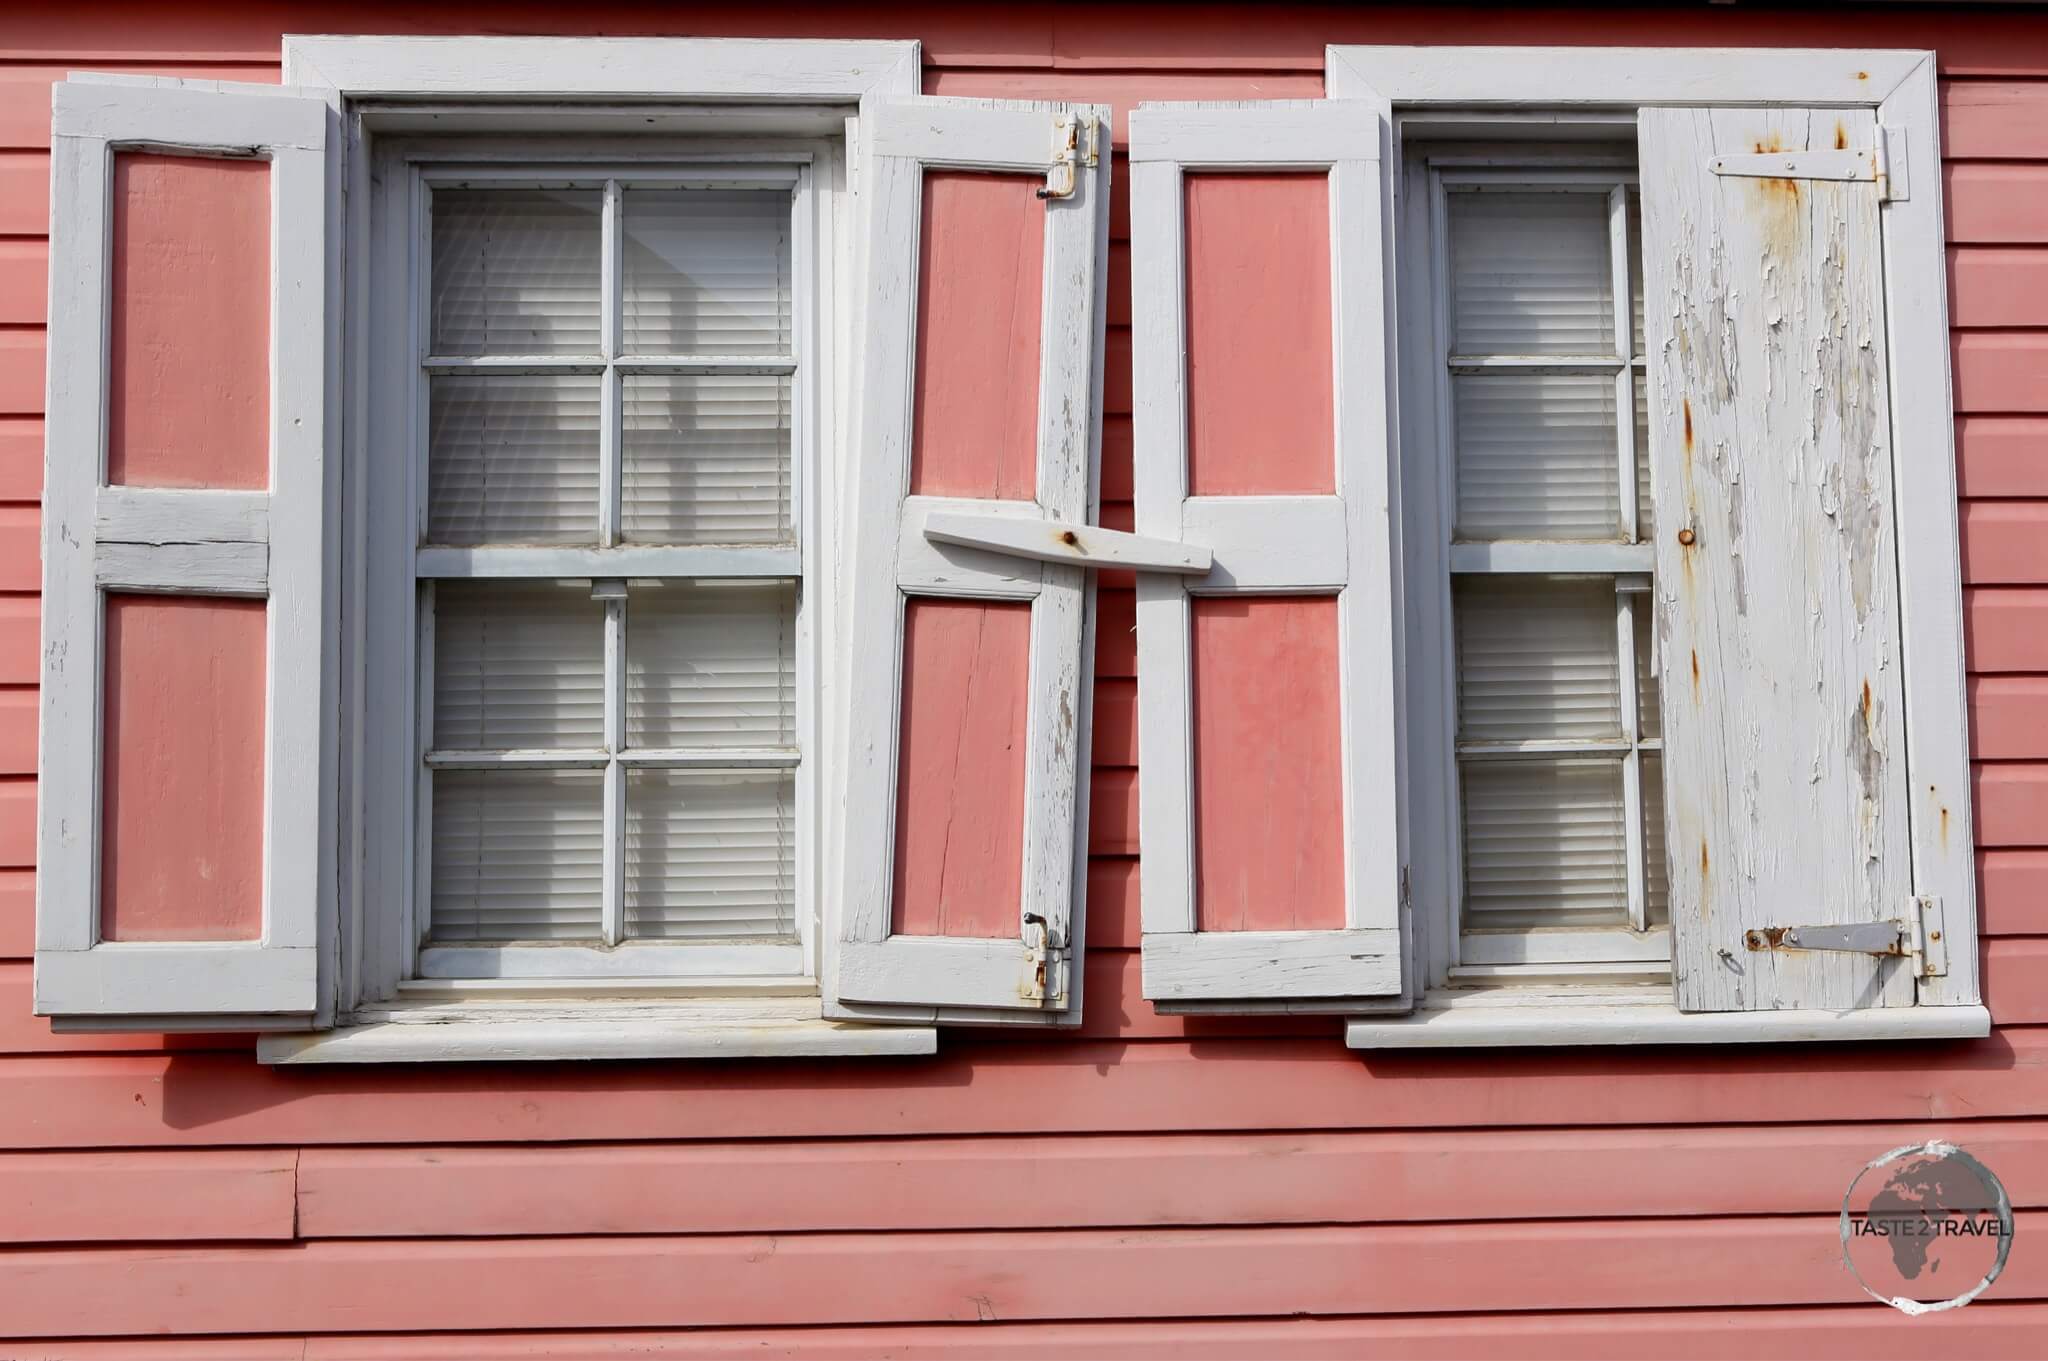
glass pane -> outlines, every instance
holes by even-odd
[[[634,747],[774,747],[795,745],[794,653],[796,590],[792,583],[677,583],[632,585],[627,618],[627,744]]]
[[[1464,927],[1627,926],[1625,819],[1619,761],[1467,760],[1460,764],[1465,870]]]
[[[493,770],[436,772],[433,777],[430,937],[436,941],[592,940],[601,937],[603,784],[600,771]]]
[[[718,773],[641,769],[628,773],[625,884],[626,935],[637,939],[794,939],[794,775],[788,771]]]
[[[456,376],[431,379],[428,542],[442,544],[535,544],[594,543],[597,537],[598,447],[601,378],[594,376]]]
[[[1646,921],[1651,926],[1669,926],[1670,912],[1666,854],[1665,816],[1660,756],[1645,753],[1641,759],[1641,771],[1644,855],[1646,884]]]
[[[1467,539],[1617,539],[1620,533],[1618,447],[1613,379],[1604,375],[1516,375],[1512,376],[1459,376],[1454,379],[1458,495],[1457,536]]]
[[[1621,736],[1615,594],[1611,581],[1467,576],[1454,579],[1460,739],[1468,741],[1617,738]]]
[[[1634,673],[1638,694],[1639,737],[1647,739],[1661,738],[1661,711],[1658,679],[1652,672],[1654,652],[1654,605],[1648,593],[1637,593],[1633,598],[1632,612],[1634,633],[1633,654]]]
[[[516,582],[445,582],[436,585],[434,619],[434,747],[474,751],[603,747],[603,608],[584,587]]]
[[[634,189],[623,194],[624,346],[628,354],[780,355],[791,352],[791,196],[786,192]]]
[[[788,543],[792,539],[790,518],[791,380],[775,376],[627,376],[624,391],[625,418],[621,537],[635,543],[690,544]]]
[[[1449,197],[1453,348],[1460,355],[1556,354],[1607,355],[1615,353],[1610,237],[1606,193],[1527,193],[1453,192]]]
[[[602,196],[599,190],[491,190],[446,189],[433,192],[432,351],[439,355],[599,353]]]

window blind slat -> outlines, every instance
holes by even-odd
[[[790,379],[782,376],[698,376],[628,375],[624,381],[622,536],[635,543],[692,544],[790,542],[791,442]]]
[[[626,933],[630,938],[692,940],[729,938],[795,940],[794,843],[794,776],[789,772],[704,773],[663,770],[632,770],[627,777],[626,844]]]
[[[604,699],[602,606],[582,587],[541,584],[449,581],[435,587],[433,745],[441,749],[494,750],[602,747]]]
[[[1465,879],[1464,918],[1465,927],[1614,926],[1627,924],[1624,809],[1619,761],[1468,760],[1461,763]]]
[[[787,192],[629,189],[623,194],[624,343],[627,354],[785,354],[791,350],[791,199]]]
[[[1614,592],[1610,581],[1466,578],[1454,582],[1460,739],[1483,741],[1559,739],[1595,740],[1621,737]]]
[[[626,739],[629,747],[763,747],[796,745],[794,658],[796,591],[793,583],[675,583],[635,583],[628,598]]]
[[[1459,375],[1452,379],[1456,438],[1457,536],[1470,540],[1515,539],[1612,540],[1620,535],[1619,488],[1614,380],[1604,374],[1525,374],[1508,376]]]
[[[439,376],[431,380],[430,415],[428,542],[449,545],[594,543],[597,536],[599,380],[598,376]]]
[[[441,355],[598,353],[602,199],[599,190],[485,190],[443,189],[433,193],[432,350]]]
[[[495,770],[491,771],[439,771],[434,774],[430,936],[436,941],[591,940],[601,938],[603,784],[599,772]]]
[[[1614,308],[1606,193],[1533,193],[1455,192],[1449,195],[1452,313],[1455,353],[1470,355],[1555,354],[1602,355],[1614,353]]]

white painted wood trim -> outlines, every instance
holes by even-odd
[[[1035,498],[1031,504],[908,497],[923,173],[928,164],[1044,173],[1062,116],[1099,120],[1106,141],[1108,110],[1090,105],[922,99],[870,102],[863,119],[860,160],[867,187],[864,373],[860,383],[859,450],[846,517],[852,527],[848,744],[840,789],[841,911],[825,974],[827,1016],[919,1023],[939,1018],[998,1024],[1077,1025],[1085,858],[1079,824],[1088,680],[1083,653],[1092,587],[1082,567],[1055,563],[1027,564],[1005,553],[933,545],[921,531],[932,513],[974,514],[1083,526],[1092,513],[1098,447],[1110,157],[1077,168],[1075,194],[1046,202]],[[994,942],[891,935],[896,782],[904,598],[911,594],[1031,599],[1030,679],[1026,732],[1022,889],[1017,934]],[[1024,915],[1043,917],[1068,958],[1047,998],[1030,994],[1035,972]]]
[[[1363,1050],[1584,1045],[1695,1045],[1776,1042],[1940,1040],[1982,1038],[1991,1032],[1989,1011],[1978,1005],[1927,1006],[1835,1012],[1794,1010],[1755,1012],[1682,1013],[1667,1000],[1606,1002],[1562,1002],[1525,1008],[1428,1006],[1406,1017],[1352,1019],[1346,1026],[1346,1047]]]
[[[857,101],[870,95],[913,96],[919,92],[921,60],[917,41],[563,37],[285,35],[283,42],[284,84],[329,89],[343,98],[386,96],[609,97],[684,100],[715,99]]]
[[[1402,985],[1402,942],[1398,926],[1332,931],[1223,931],[1145,934],[1143,938],[1143,993],[1149,999],[1162,1001],[1366,997],[1399,993]]]
[[[551,1005],[509,1002],[497,1006],[384,1012],[389,1019],[371,1020],[322,1033],[266,1036],[258,1041],[257,1059],[274,1065],[627,1059],[795,1058],[928,1055],[937,1051],[937,1031],[930,1026],[849,1024],[822,1019],[815,997],[785,1002],[712,999],[691,1003],[564,1001]]]
[[[321,101],[265,87],[132,80],[57,84],[53,92],[51,295],[44,551],[45,640],[42,686],[36,1006],[41,1014],[106,1026],[205,1026],[231,1014],[264,1025],[305,1025],[320,1008],[318,941],[332,863],[323,812],[330,809],[325,653],[332,632],[332,583],[326,571],[327,287],[337,267],[328,250],[328,111]],[[263,903],[260,939],[232,945],[100,943],[98,917],[102,594],[106,586],[185,594],[268,596]],[[111,160],[116,146],[264,158],[271,165],[271,333],[269,491],[261,493],[104,490]]]
[[[1198,575],[1209,572],[1213,556],[1207,547],[1155,539],[1089,525],[974,514],[944,513],[927,516],[923,534],[933,541],[987,549],[1002,554],[1090,568],[1121,568]]]
[[[1399,107],[1532,105],[1575,109],[1587,105],[1729,105],[1785,103],[1852,106],[1877,104],[1908,79],[1927,52],[1897,49],[1833,49],[1331,45],[1326,50],[1327,88],[1332,99],[1376,95]]]
[[[801,573],[800,551],[795,547],[700,546],[696,547],[621,546],[606,548],[543,547],[422,547],[415,554],[415,571],[420,578],[558,577],[605,578],[668,576],[793,578]]]
[[[1143,104],[1131,117],[1136,533],[1210,547],[1215,565],[1205,578],[1138,577],[1140,809],[1146,997],[1179,1000],[1367,998],[1401,994],[1405,831],[1399,792],[1403,766],[1400,597],[1390,309],[1386,295],[1391,195],[1384,179],[1390,136],[1382,103],[1365,100],[1235,104]],[[1198,933],[1194,849],[1190,596],[1250,592],[1337,595],[1340,637],[1347,930],[1302,933]],[[1234,169],[1326,167],[1330,184],[1336,493],[1325,496],[1190,497],[1186,472],[1184,174],[1190,169]]]
[[[1449,566],[1451,573],[1584,573],[1601,575],[1650,573],[1655,567],[1655,547],[1651,544],[1533,542],[1523,541],[1458,542],[1449,546]]]
[[[1918,982],[1920,1004],[1949,1007],[1981,1001],[1972,778],[1969,756],[1951,362],[1936,63],[1925,53],[1877,110],[1881,129],[1902,134],[1893,144],[1892,176],[1909,175],[1918,192],[1886,203],[1881,211],[1891,372],[1892,427],[1904,670],[1914,892],[1941,899],[1950,949],[1947,975]]]

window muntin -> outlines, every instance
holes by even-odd
[[[805,391],[808,162],[797,157],[723,163],[424,168],[419,183],[419,432],[418,673],[420,781],[415,920],[419,976],[801,975],[810,931],[801,870],[810,799],[803,744],[809,652],[800,538]]]
[[[1651,565],[1639,210],[1632,169],[1604,161],[1578,166],[1538,157],[1524,165],[1450,155],[1428,166],[1436,244],[1438,433],[1451,491],[1445,511],[1451,577],[1452,723],[1458,840],[1454,966],[1645,963],[1668,960],[1656,678],[1649,623]]]

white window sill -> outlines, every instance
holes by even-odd
[[[1681,1013],[1663,988],[1586,989],[1569,996],[1548,989],[1538,998],[1506,989],[1431,995],[1417,1011],[1406,1016],[1350,1020],[1346,1028],[1346,1046],[1355,1049],[1394,1049],[1600,1045],[1694,1044],[1978,1038],[1990,1034],[1990,1013],[1981,1005],[1880,1008],[1839,1013],[1815,1010],[1709,1013]]]
[[[345,1025],[324,1032],[264,1035],[258,1040],[258,1060],[276,1065],[557,1060],[673,1059],[928,1055],[937,1051],[937,1029],[930,1026],[864,1024],[823,1020],[817,997],[780,999],[709,999],[691,1002],[513,1002],[467,1006],[409,1005],[356,1015]]]

